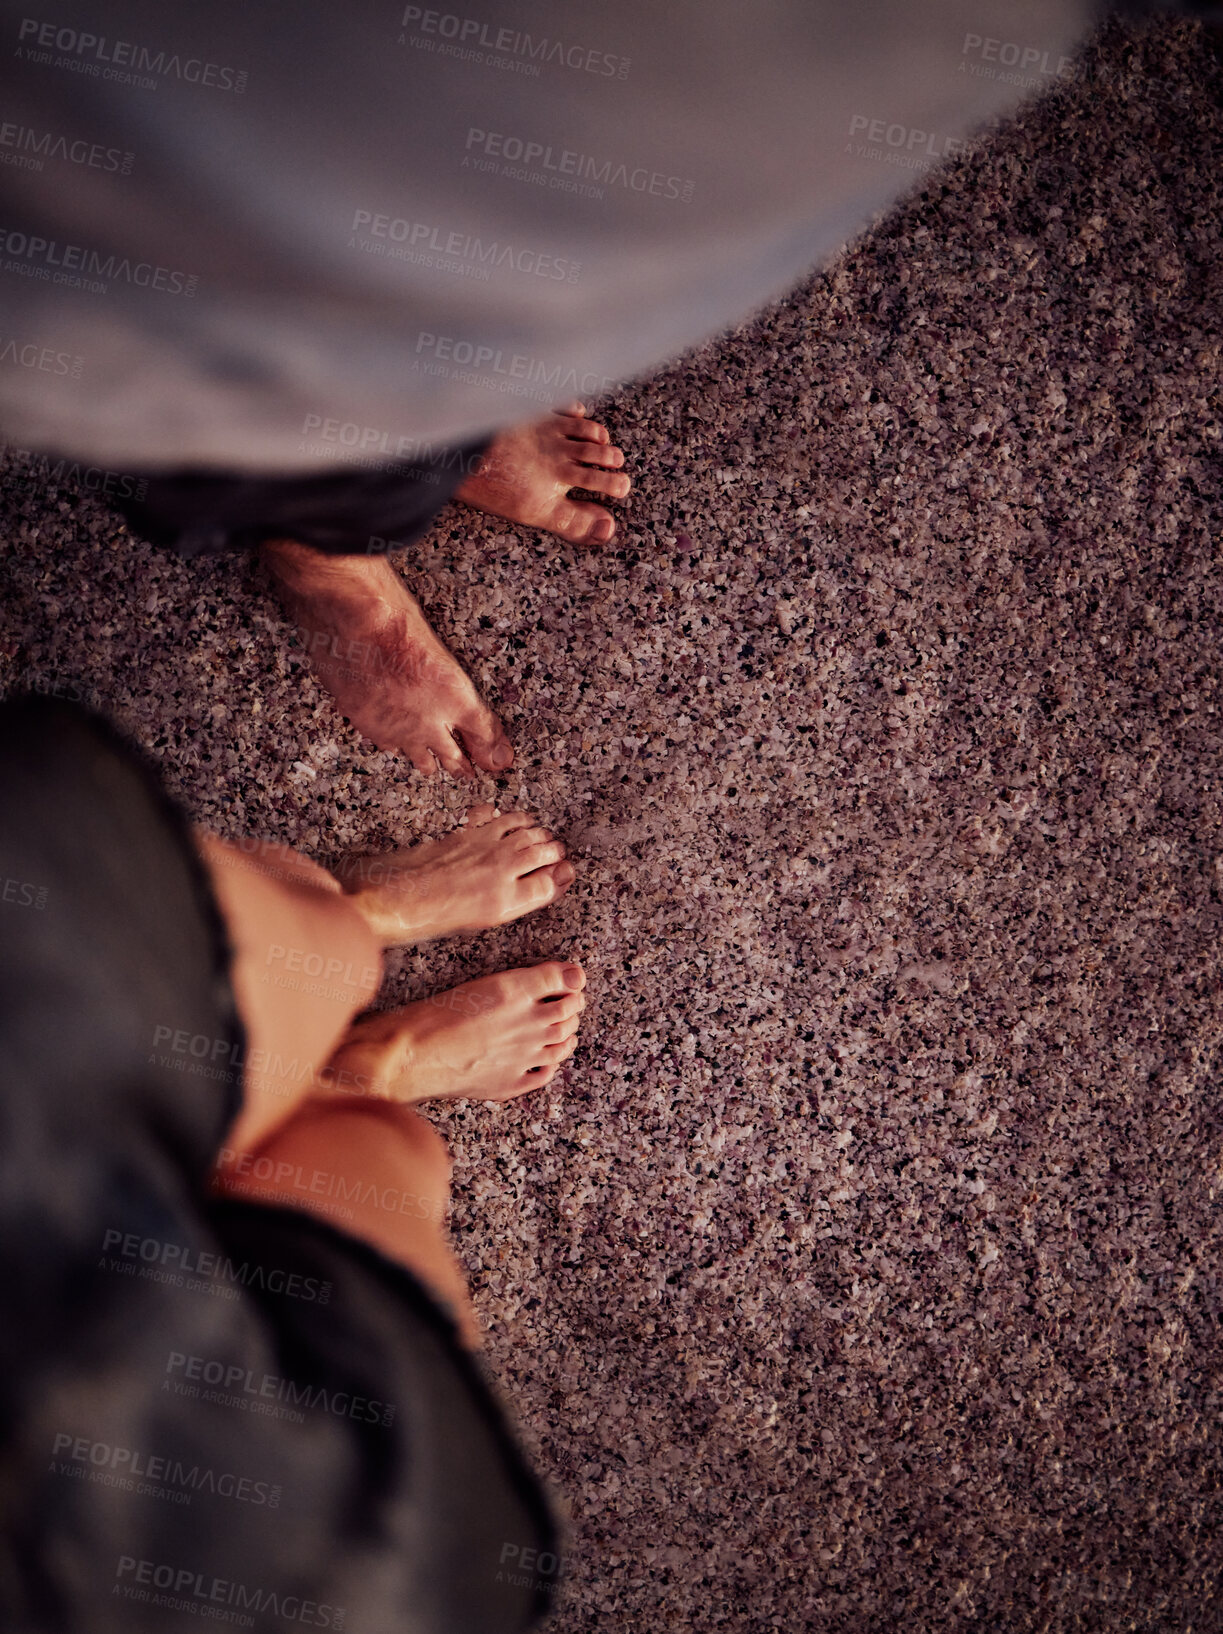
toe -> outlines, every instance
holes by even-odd
[[[579,1038],[575,1035],[561,1042],[544,1045],[534,1052],[535,1059],[533,1064],[545,1066],[556,1066],[573,1055],[578,1046]]]
[[[624,454],[617,446],[609,444],[598,444],[576,438],[572,439],[580,445],[570,451],[571,459],[586,465],[613,469],[621,467],[625,464]]]
[[[549,961],[522,971],[525,986],[531,998],[540,999],[551,996],[560,997],[579,992],[585,984],[585,975],[579,964],[559,961]]]
[[[564,435],[585,444],[582,458],[593,458],[600,445],[611,446],[609,433],[602,424],[586,418],[574,418],[565,422]]]
[[[581,1025],[580,1015],[575,1015],[565,1020],[554,1023],[547,1028],[543,1037],[542,1042],[549,1045],[563,1042],[577,1033]]]
[[[562,841],[551,841],[532,845],[516,853],[515,864],[519,878],[527,876],[542,868],[547,868],[564,860],[567,851]]]
[[[568,992],[564,997],[546,998],[542,1002],[544,1006],[543,1019],[551,1026],[567,1022],[580,1015],[586,1007],[586,1001],[583,992]]]
[[[497,814],[496,809],[492,804],[482,803],[470,807],[466,813],[461,826],[474,827],[487,825]]]
[[[473,768],[458,743],[452,739],[448,741],[443,740],[431,746],[438,763],[445,772],[454,777],[468,780],[474,776]]]
[[[518,850],[553,840],[552,831],[541,825],[533,823],[531,826],[519,829],[516,833],[514,843],[514,849]]]
[[[537,911],[554,901],[572,882],[575,876],[573,865],[566,860],[554,865],[536,868],[519,879],[519,887],[526,905],[521,912]]]
[[[513,750],[497,718],[487,706],[477,703],[469,713],[453,723],[451,730],[467,753],[474,765],[485,771],[498,772],[505,770],[513,761]]]
[[[526,828],[534,826],[535,820],[531,814],[516,811],[502,814],[498,823],[498,837],[504,840],[510,835]]]
[[[581,501],[563,501],[557,504],[550,527],[553,532],[575,544],[605,544],[615,535],[615,520],[607,510],[595,504]]]
[[[564,476],[570,486],[605,495],[610,498],[625,499],[632,488],[631,480],[626,473],[568,462]]]
[[[567,417],[584,418],[587,412],[586,405],[576,399],[558,407],[554,411],[558,416]]]
[[[510,1095],[515,1095],[544,1086],[554,1078],[560,1067],[560,1062],[546,1067],[531,1069],[523,1073],[511,1088]]]

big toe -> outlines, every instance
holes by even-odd
[[[569,993],[580,991],[586,985],[586,978],[581,966],[575,962],[549,961],[523,972],[530,978],[528,985],[534,997],[541,999],[561,997]]]
[[[536,1004],[547,1004],[549,1011],[555,1001],[562,1001],[581,991],[587,979],[579,964],[554,960],[502,972],[488,979],[497,989],[500,1002],[533,1014]],[[556,1017],[553,1011],[547,1018],[551,1022]]]
[[[506,770],[512,763],[514,757],[512,747],[498,719],[488,707],[478,703],[454,723],[453,731],[460,739],[471,761],[482,770],[494,773]]]

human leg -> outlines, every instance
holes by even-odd
[[[196,833],[234,949],[231,978],[247,1034],[243,1108],[227,1135],[213,1178],[218,1193],[304,1207],[357,1235],[415,1271],[454,1314],[465,1343],[475,1346],[480,1338],[463,1277],[443,1232],[451,1163],[441,1138],[407,1104],[439,1096],[506,1099],[548,1082],[575,1048],[585,978],[579,965],[551,963],[481,979],[388,1013],[353,1019],[377,989],[382,947],[414,938],[415,929],[441,935],[482,917],[495,924],[535,906],[521,885],[534,878],[555,895],[573,875],[557,841],[522,812],[499,818],[489,807],[476,807],[456,844],[429,842],[423,862],[410,851],[390,854],[384,874],[341,866],[348,888],[304,857],[266,841],[251,849]],[[454,882],[467,870],[478,882],[456,891]],[[325,960],[322,982],[309,978],[315,960]],[[305,979],[286,979],[290,963]]]
[[[495,713],[481,700],[470,678],[434,633],[397,570],[385,556],[326,555],[288,538],[265,541],[260,556],[273,580],[280,601],[304,637],[312,667],[343,713],[379,747],[403,751],[422,774],[433,775],[439,767],[454,776],[472,778],[475,768],[495,774],[510,767],[514,753]]]
[[[430,776],[438,767],[458,777],[505,770],[514,755],[498,719],[479,697],[470,679],[436,636],[398,572],[384,555],[324,554],[289,536],[263,542],[262,558],[284,606],[305,637],[313,668],[347,717],[378,746],[403,750],[418,770]],[[539,421],[503,432],[468,462],[471,468],[452,496],[459,502],[578,543],[606,543],[616,531],[612,513],[590,501],[571,499],[568,492],[578,487],[622,500],[631,489],[621,450],[611,444],[606,428],[585,416],[584,405],[573,403]]]
[[[360,1017],[347,1032],[327,1067],[337,1085],[353,1085],[359,1092],[408,1103],[441,1098],[511,1099],[548,1083],[576,1048],[580,1016],[585,1007],[585,976],[579,964],[551,962],[483,977],[396,1009]]]
[[[454,1316],[465,1345],[476,1349],[482,1340],[464,1274],[445,1236],[444,1222],[450,1199],[451,1160],[442,1136],[411,1108],[385,1101],[317,1098],[255,1148],[225,1147],[213,1183],[218,1194],[247,1200],[301,1208],[358,1237],[415,1273]]]
[[[585,978],[579,966],[551,963],[480,979],[400,1009],[363,1018],[350,1029],[321,1076],[345,1090],[305,1100],[292,1117],[256,1143],[228,1140],[213,1180],[218,1194],[303,1208],[356,1235],[416,1273],[453,1314],[465,1344],[477,1348],[481,1336],[463,1273],[444,1233],[452,1165],[443,1138],[412,1110],[410,1102],[459,1095],[502,1101],[547,1083],[576,1047]]]
[[[185,470],[144,478],[141,498],[120,500],[134,529],[187,555],[256,546],[279,599],[303,635],[311,665],[351,723],[380,747],[399,750],[426,776],[440,768],[459,778],[504,771],[514,755],[500,722],[438,637],[386,553],[419,538],[448,499],[581,543],[604,543],[614,535],[614,519],[604,507],[567,496],[576,486],[622,500],[630,489],[622,452],[611,444],[607,431],[574,402],[539,421],[457,449],[416,449],[414,457],[370,470],[358,465],[317,475],[266,478]]]
[[[229,976],[246,1033],[242,1108],[227,1139],[243,1146],[255,1144],[296,1112],[316,1089],[315,1071],[335,1049],[353,1019],[376,995],[382,972],[382,944],[336,880],[288,848],[261,841],[256,852],[197,830],[196,841],[234,949]]]
[[[554,901],[575,876],[562,844],[524,812],[499,813],[485,804],[469,810],[465,824],[443,838],[380,857],[352,857],[339,862],[336,877],[285,845],[265,840],[228,842],[197,829],[196,844],[204,859],[234,948],[231,978],[247,1034],[243,1108],[229,1138],[241,1145],[255,1145],[330,1080],[318,1076],[378,989],[383,948],[501,924]]]

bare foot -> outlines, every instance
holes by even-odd
[[[454,497],[463,503],[525,525],[549,531],[573,543],[604,544],[614,536],[616,523],[610,511],[596,504],[568,498],[569,489],[580,488],[623,500],[631,490],[630,478],[619,469],[624,463],[623,451],[612,445],[605,427],[587,418],[584,405],[573,402],[541,421],[509,429],[496,437],[484,454],[480,468],[457,489]]]
[[[577,1046],[578,1019],[584,1007],[585,976],[579,965],[551,962],[480,978],[397,1010],[372,1014],[356,1022],[322,1074],[332,1084],[358,1084],[363,1092],[409,1103],[440,1098],[470,1098],[505,1101],[548,1083]]]
[[[386,557],[330,556],[288,540],[265,542],[261,554],[276,583],[282,602],[305,638],[312,666],[343,712],[377,747],[404,751],[418,771],[431,776],[439,766],[456,777],[472,777],[473,765],[491,773],[506,770],[514,755],[498,719],[480,699],[470,679],[432,631],[415,599]]]
[[[383,945],[389,947],[502,925],[553,902],[576,876],[562,843],[524,811],[499,814],[492,805],[470,807],[463,825],[440,840],[427,840],[405,850],[380,855],[344,857],[332,871]]]

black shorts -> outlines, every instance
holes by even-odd
[[[251,547],[270,537],[285,537],[330,554],[379,554],[413,543],[425,531],[465,478],[478,468],[488,437],[472,443],[438,450],[411,461],[366,468],[353,465],[322,475],[239,475],[190,470],[144,474],[140,479],[141,498],[116,500],[135,533],[187,557]]]

